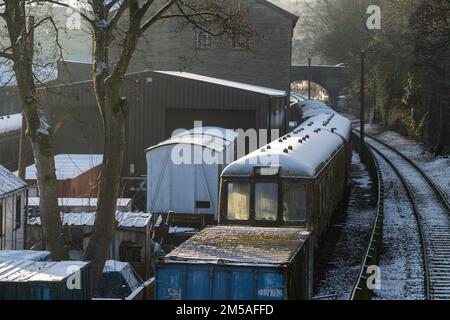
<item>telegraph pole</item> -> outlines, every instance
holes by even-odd
[[[311,98],[311,69],[312,61],[311,52],[309,52],[308,63],[308,100],[312,99]]]
[[[360,92],[361,95],[360,100],[360,133],[361,143],[364,144],[365,134],[364,130],[365,124],[365,116],[364,118],[365,110],[364,112],[365,104],[365,60],[366,52],[363,50],[361,50],[361,82],[360,87],[361,85]]]

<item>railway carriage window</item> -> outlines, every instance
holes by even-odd
[[[227,216],[227,220],[249,220],[250,202],[250,183],[229,183],[228,186]]]
[[[306,220],[307,202],[307,198],[306,187],[304,184],[296,183],[284,183],[283,198],[283,220],[286,222],[298,222]]]
[[[255,186],[255,219],[261,221],[277,221],[278,204],[278,183],[256,183]]]

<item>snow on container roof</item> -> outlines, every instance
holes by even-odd
[[[153,71],[155,72],[168,75],[199,81],[233,88],[252,92],[270,96],[273,97],[283,97],[287,95],[286,91],[279,90],[260,86],[243,83],[227,80],[204,76],[185,72],[165,71]]]
[[[75,272],[74,267],[81,269],[88,265],[90,262],[72,261],[52,262],[21,260],[9,260],[5,261],[0,261],[0,283],[3,282],[59,282],[67,278]]]
[[[263,147],[232,163],[225,168],[222,174],[223,177],[250,177],[255,175],[255,167],[268,166],[279,168],[279,177],[315,178],[322,168],[343,145],[343,139],[337,135],[325,130],[319,130],[313,127],[301,128],[299,126],[299,130],[295,130],[291,133]]]
[[[130,228],[142,228],[148,225],[152,216],[150,213],[134,212],[116,212],[116,219],[119,227]],[[95,212],[89,212],[87,213],[61,213],[63,225],[78,226],[93,226],[95,221]],[[28,224],[33,225],[41,225],[40,217],[30,217],[28,220]]]
[[[22,126],[22,115],[23,114],[19,113],[18,114],[14,114],[10,115],[0,116],[0,134],[3,134],[20,130]]]
[[[196,145],[219,152],[223,151],[238,138],[238,134],[233,130],[217,127],[200,127],[189,130],[184,131],[177,134],[171,138],[158,144],[158,145],[151,147],[146,150],[147,152],[152,150],[166,146],[173,145],[181,144]]]
[[[0,261],[13,260],[21,260],[42,261],[46,261],[50,260],[51,254],[49,251],[44,251],[24,250],[0,250]]]
[[[60,154],[55,156],[55,164],[57,180],[62,180],[71,179],[76,177],[101,164],[103,160],[103,155],[99,154]],[[26,180],[37,180],[37,176],[36,165],[34,164],[27,167],[26,170]]]
[[[299,228],[272,228],[225,226],[218,226],[205,229],[182,244],[164,257],[165,261],[177,261],[194,263],[198,262],[217,263],[228,262],[226,263],[249,264],[285,264],[290,262],[292,258],[310,235],[309,231]]]
[[[336,113],[335,111],[331,109],[331,108],[321,101],[317,100],[306,100],[300,103],[300,107],[302,111],[302,114],[303,118],[308,118],[315,115],[322,114],[327,114]]]
[[[11,172],[1,165],[0,166],[0,197],[9,193],[20,190],[27,187],[27,184],[23,181],[17,177]]]
[[[96,207],[97,203],[97,198],[58,198],[58,205],[62,207]],[[125,207],[129,206],[131,202],[131,198],[118,198],[117,201],[117,207]],[[28,200],[28,206],[38,207],[40,204],[40,197],[30,197]]]
[[[142,283],[142,281],[128,262],[124,262],[113,260],[107,260],[103,269],[103,273],[112,272],[116,272],[121,273],[124,278],[129,286],[133,291],[137,289]]]

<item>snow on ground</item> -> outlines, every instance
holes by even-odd
[[[348,208],[346,212],[337,214],[329,231],[327,237],[321,244],[322,249],[317,258],[317,263],[315,271],[314,292],[314,296],[323,296],[336,295],[337,299],[343,300],[349,298],[353,287],[357,279],[363,258],[369,242],[372,228],[377,211],[376,194],[372,187],[372,182],[366,168],[361,162],[359,156],[355,153],[352,160],[352,186],[349,197]]]
[[[434,182],[438,184],[446,196],[449,201],[450,199],[450,156],[442,156],[435,158],[434,155],[427,151],[424,145],[414,140],[405,137],[393,131],[382,131],[381,127],[377,125],[367,125],[366,128],[368,133],[375,134],[376,136],[400,151],[406,155],[410,159],[420,166]]]
[[[408,198],[403,186],[391,168],[381,157],[377,156],[383,173],[383,178],[385,190],[384,208],[385,212],[383,226],[383,243],[380,256],[379,266],[381,270],[381,289],[375,290],[373,298],[375,300],[397,299],[408,300],[417,300],[424,299],[424,284],[422,251],[420,241],[417,221],[412,210],[412,206]]]

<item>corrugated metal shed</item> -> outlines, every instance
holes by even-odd
[[[127,119],[126,144],[123,172],[124,177],[139,177],[146,174],[146,162],[144,150],[170,138],[174,130],[182,128],[189,129],[194,127],[194,120],[203,121],[203,126],[215,126],[232,129],[258,129],[279,128],[284,132],[284,107],[288,102],[288,96],[281,91],[241,84],[236,85],[225,80],[206,78],[198,75],[188,77],[176,76],[172,73],[147,71],[127,75],[120,94],[128,98],[129,112]],[[69,153],[101,153],[103,145],[100,114],[96,105],[92,82],[88,81],[53,87],[50,91],[41,90],[43,104],[48,106],[51,123],[55,125],[61,123],[55,135],[55,152],[60,154]]]
[[[72,179],[80,175],[101,164],[103,160],[103,155],[99,154],[59,154],[55,156],[55,165],[57,180],[61,180]],[[34,164],[27,167],[26,170],[26,180],[37,180],[37,172],[36,165]]]
[[[152,215],[150,213],[134,212],[116,212],[116,219],[119,227],[128,228],[142,228],[147,226],[150,221]],[[76,226],[93,226],[95,221],[95,213],[91,212],[89,213],[61,213],[63,225]],[[31,225],[40,225],[41,221],[39,217],[32,217],[27,221]]]
[[[0,166],[0,197],[3,195],[26,188],[28,186],[25,182],[18,178],[11,172],[5,168],[1,165]]]
[[[220,263],[224,261],[228,263],[273,264],[280,264],[289,263],[299,249],[309,236],[310,232],[305,229],[295,228],[267,228],[249,227],[219,226],[205,229],[165,256],[164,260],[181,261],[194,263],[196,261],[212,263]]]

